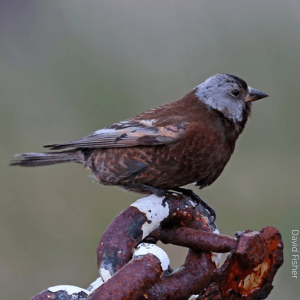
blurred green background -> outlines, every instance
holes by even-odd
[[[44,144],[64,142],[82,137],[104,126],[136,115],[146,110],[180,98],[201,82],[215,73],[224,72],[240,76],[252,86],[269,94],[269,98],[254,103],[252,116],[238,142],[234,155],[220,178],[212,186],[201,191],[200,195],[218,211],[217,225],[222,233],[233,236],[236,231],[248,229],[258,230],[267,225],[276,226],[282,234],[285,244],[285,264],[279,271],[274,282],[275,288],[268,299],[299,299],[299,279],[291,278],[291,230],[300,228],[299,139],[300,1],[190,1],[164,0],[156,1],[121,0],[7,1],[2,0],[0,12],[0,102],[1,154],[0,179],[1,188],[0,211],[0,287],[2,299],[28,299],[49,286],[67,284],[87,287],[97,276],[95,249],[102,233],[115,216],[140,196],[114,187],[104,187],[94,183],[82,166],[75,164],[66,164],[34,169],[14,168],[7,166],[14,153],[41,151]],[[186,250],[167,246],[174,268],[183,263]]]

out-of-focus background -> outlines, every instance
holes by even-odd
[[[14,153],[41,151],[44,144],[64,142],[82,137],[104,126],[136,115],[146,110],[180,98],[208,77],[216,73],[224,72],[240,76],[252,86],[267,93],[270,97],[254,103],[252,116],[237,144],[235,153],[222,175],[213,185],[200,192],[201,196],[215,208],[218,214],[217,223],[221,232],[233,236],[236,231],[248,229],[258,230],[267,225],[276,226],[282,234],[285,244],[285,263],[276,276],[274,290],[268,299],[299,299],[299,279],[293,279],[291,272],[291,230],[300,229],[299,135],[300,25],[300,1],[198,1],[156,0],[150,1],[122,0],[6,1],[2,0],[0,12],[0,153],[1,157],[0,174],[1,196],[0,203],[0,287],[2,299],[28,299],[49,286],[67,284],[87,287],[97,276],[95,248],[103,232],[115,216],[140,196],[114,187],[105,187],[95,184],[81,165],[69,164],[30,169],[8,167],[9,160]],[[167,247],[174,268],[182,264],[186,251],[177,247]]]

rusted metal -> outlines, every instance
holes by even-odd
[[[235,276],[231,279],[235,269],[238,274],[243,271],[245,283],[244,291],[251,282],[251,278],[247,275],[253,274],[258,266],[262,265],[267,256],[268,243],[266,237],[261,233],[248,231],[242,234],[236,239],[215,233],[217,231],[215,225],[209,223],[209,216],[206,210],[202,207],[192,202],[185,196],[173,193],[167,195],[164,202],[169,208],[169,213],[165,218],[159,221],[157,228],[150,235],[160,240],[165,243],[170,243],[191,248],[189,255],[184,265],[175,272],[158,280],[155,285],[148,290],[140,299],[183,299],[195,293],[200,293],[207,285],[213,273],[211,269],[206,273],[204,257],[209,260],[206,263],[213,266],[210,251],[221,253],[231,251],[232,253],[223,267],[215,272],[213,278],[217,274],[223,278],[227,273],[231,275],[229,280],[221,290],[224,294],[224,289],[228,288],[239,278]],[[138,243],[140,238],[143,224],[150,221],[144,213],[140,211],[135,211],[132,218],[137,216],[138,224],[135,228],[136,232],[140,232],[139,237],[135,239],[135,243]],[[124,217],[122,226],[129,232],[127,222]],[[203,258],[193,259],[194,250],[198,250],[196,253]],[[109,244],[110,240],[103,237],[102,244]],[[264,294],[266,290],[270,285],[264,284]],[[123,231],[120,235],[124,237],[127,233]],[[232,264],[231,259],[235,260],[237,264]],[[193,265],[194,269],[192,271],[188,266]],[[119,247],[122,239],[118,238]],[[115,230],[113,222],[111,229]],[[135,290],[140,289],[136,285]],[[231,267],[234,270],[230,273]],[[133,242],[130,247],[134,247]],[[227,264],[228,269],[224,268]],[[198,274],[194,277],[193,278],[193,274]],[[194,262],[191,265],[190,260]],[[213,282],[210,286],[214,286]]]
[[[109,226],[104,233],[97,248],[97,262],[99,270],[103,269],[108,271],[111,276],[123,267],[127,263],[131,260],[132,256],[133,250],[142,239],[142,233],[141,226],[148,220],[137,208],[130,206],[117,217]]]
[[[147,291],[154,283],[158,281],[163,272],[160,261],[154,255],[150,254],[146,256],[132,261],[127,264],[109,280],[95,291],[88,297],[88,300],[132,300],[139,299],[141,295]]]
[[[272,289],[272,281],[283,261],[282,242],[280,234],[276,228],[266,227],[259,232],[249,230],[238,234],[236,238],[220,235],[214,223],[210,223],[210,214],[205,208],[188,197],[177,193],[167,193],[163,198],[152,195],[138,200],[125,210],[112,222],[104,233],[97,249],[97,260],[100,276],[87,290],[80,290],[72,294],[57,287],[46,290],[31,299],[35,300],[64,299],[93,300],[160,299],[188,299],[192,295],[199,300],[242,299],[265,299]],[[190,248],[185,264],[173,272],[168,265],[168,261],[156,245],[140,244],[143,240],[154,244],[157,240]],[[231,252],[222,267],[216,269],[218,259],[216,253]],[[139,252],[140,247],[145,247],[150,252]]]
[[[30,299],[31,300],[42,300],[51,299],[49,300],[55,299],[55,297],[57,296],[53,295],[53,293],[47,290],[43,291],[39,293]]]
[[[209,253],[191,250],[190,249],[184,265],[174,272],[168,276],[162,278],[144,294],[139,300],[146,299],[152,300],[163,299],[173,299],[171,300],[187,299],[193,294],[197,294],[201,292],[209,283],[215,269],[215,265],[212,261]]]
[[[29,300],[85,300],[87,299],[88,291],[74,286],[64,286],[60,285],[62,286],[58,286],[50,288],[39,293]]]
[[[268,245],[263,235],[260,232],[255,231],[251,232],[247,232],[239,237],[238,247],[235,253],[240,264],[245,267],[255,267],[263,262],[267,254],[268,249]]]
[[[229,252],[237,246],[237,240],[231,237],[211,232],[207,232],[185,227],[181,227],[179,228],[171,229],[167,229],[163,228],[155,230],[152,235],[161,241],[166,244],[170,243],[174,245],[182,246],[196,250],[200,250],[209,252],[210,251],[214,252],[223,253]]]
[[[202,300],[217,300],[221,299],[228,300],[234,299],[239,300],[266,299],[273,287],[272,282],[277,271],[283,262],[283,245],[281,236],[278,230],[269,226],[262,229],[259,233],[250,231],[239,237],[240,241],[238,248],[229,256],[222,267],[216,271],[212,281],[203,294],[196,299]],[[251,250],[254,240],[261,240],[257,248],[259,254]],[[254,266],[254,262],[259,264]],[[261,237],[257,238],[259,234]],[[264,244],[266,247],[264,250]]]
[[[139,204],[133,204],[121,213],[108,227],[103,235],[97,248],[97,261],[100,274],[105,282],[125,265],[131,259],[134,248],[143,240],[144,236],[148,236],[152,231],[160,227],[166,230],[173,230],[179,226],[185,226],[209,232],[216,230],[215,224],[210,224],[208,220],[210,216],[208,212],[200,205],[198,205],[189,198],[177,193],[169,193],[164,197],[151,196],[139,199]],[[159,215],[162,209],[166,213]],[[156,205],[151,206],[151,202],[156,202]],[[146,202],[144,207],[142,201]],[[146,210],[142,208],[147,206]],[[156,215],[155,221],[153,215]],[[198,235],[200,237],[201,231]],[[234,240],[229,237],[228,239]]]
[[[208,211],[201,205],[199,205],[187,197],[177,193],[168,193],[160,204],[158,201],[155,206],[148,205],[148,212],[143,209],[142,200],[147,202],[147,198],[141,199],[138,205],[131,206],[120,215],[112,222],[103,236],[97,249],[98,259],[98,264],[100,267],[100,274],[103,274],[103,269],[110,270],[111,274],[118,271],[116,275],[123,271],[122,263],[116,264],[116,261],[126,262],[129,258],[134,248],[143,238],[146,228],[145,224],[151,224],[153,231],[150,236],[160,239],[164,242],[172,242],[172,240],[167,240],[168,233],[176,232],[171,237],[175,237],[177,233],[182,232],[177,241],[179,243],[186,243],[198,249],[207,252],[202,252],[191,250],[190,251],[185,263],[179,270],[160,279],[141,299],[179,299],[188,297],[194,293],[199,292],[208,284],[213,273],[212,271],[215,267],[211,253],[208,251],[221,250],[221,252],[229,251],[236,246],[237,240],[227,236],[216,239],[219,235],[212,231],[217,231],[215,225],[210,223],[210,216]],[[157,215],[161,209],[169,208],[161,218],[156,218],[156,224],[153,224],[154,220],[150,217],[151,213]],[[135,284],[135,291],[143,294],[139,285]],[[135,274],[141,272],[145,274],[144,270],[140,269],[134,269]],[[101,290],[106,289],[106,283],[98,289]],[[123,250],[123,245],[126,245],[126,251]],[[181,229],[187,229],[186,232]],[[194,232],[187,231],[190,229]],[[103,264],[103,257],[105,261]],[[105,281],[107,280],[102,276]]]

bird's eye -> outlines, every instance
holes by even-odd
[[[238,89],[235,89],[231,91],[231,94],[234,96],[238,96],[240,92]]]

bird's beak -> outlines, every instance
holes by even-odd
[[[259,90],[249,87],[248,88],[248,95],[246,96],[246,100],[244,101],[249,102],[251,102],[270,96],[266,94]]]

